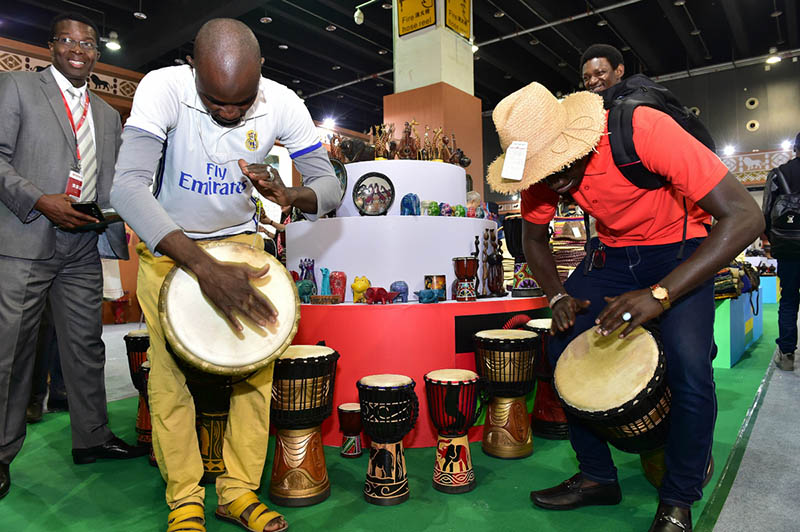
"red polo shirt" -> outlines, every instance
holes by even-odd
[[[614,163],[606,129],[588,163],[582,183],[569,191],[583,210],[595,218],[598,237],[604,244],[614,247],[637,245],[658,245],[679,242],[682,238],[684,215],[683,198],[688,206],[687,238],[706,236],[707,232],[702,223],[710,223],[710,215],[695,204],[716,186],[729,171],[717,156],[688,133],[669,116],[657,110],[643,106],[636,109],[633,116],[633,140],[642,162],[647,169],[666,178],[667,186],[654,190],[642,189],[631,183],[623,176]],[[558,195],[542,181],[521,192],[521,215],[531,223],[548,224],[555,215]]]

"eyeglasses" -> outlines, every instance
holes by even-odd
[[[97,50],[98,46],[95,42],[91,41],[78,41],[68,37],[55,37],[50,41],[54,43],[58,42],[70,49],[74,48],[77,45],[82,49],[86,51],[93,51]]]

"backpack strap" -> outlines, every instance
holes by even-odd
[[[608,121],[609,141],[614,162],[620,171],[628,181],[640,188],[652,190],[664,187],[664,181],[662,177],[649,171],[642,163],[636,151],[633,139],[633,114],[636,107],[647,104],[632,97],[616,101],[614,106],[609,110]]]

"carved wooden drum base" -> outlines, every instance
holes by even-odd
[[[439,435],[436,450],[436,460],[433,475],[433,487],[439,491],[452,494],[470,492],[476,486],[475,475],[472,465],[469,443],[467,436],[448,437]]]
[[[272,501],[282,506],[295,507],[310,506],[323,501],[330,496],[330,484],[327,472],[319,425],[308,429],[278,429],[276,441],[275,455],[273,460],[269,496]]]
[[[364,496],[366,501],[373,504],[387,506],[403,503],[409,498],[409,490],[406,466],[402,441],[395,443],[377,443],[372,441],[370,451],[370,457],[364,490]]]
[[[524,396],[511,398],[501,397],[492,398],[487,411],[482,442],[483,451],[488,455],[500,458],[522,458],[531,455],[533,451],[532,433]]]
[[[228,412],[206,412],[198,411],[196,418],[196,425],[200,450],[204,471],[200,484],[209,484],[214,483],[217,477],[226,471],[223,459],[223,442],[227,422]]]

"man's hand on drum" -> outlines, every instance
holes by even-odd
[[[556,302],[551,310],[552,312],[551,335],[560,332],[564,332],[573,326],[575,322],[575,318],[576,314],[585,310],[590,306],[590,300],[580,300],[567,295]]]
[[[203,292],[226,316],[228,320],[236,330],[242,331],[243,327],[236,314],[239,314],[248,318],[262,327],[266,326],[267,322],[273,323],[277,322],[277,312],[273,305],[265,298],[263,294],[252,285],[251,281],[265,275],[269,269],[268,264],[259,270],[255,270],[245,265],[224,264],[212,259],[207,269],[197,275],[199,284]]]
[[[632,332],[634,328],[660,315],[663,311],[662,305],[653,297],[650,288],[645,288],[624,293],[616,297],[604,297],[607,305],[598,316],[595,322],[598,334],[607,335],[619,328],[627,322],[627,326],[618,337],[623,338]]]
[[[292,204],[292,191],[285,186],[278,172],[274,168],[269,165],[263,164],[248,164],[244,159],[239,159],[238,163],[243,174],[249,179],[260,194],[269,200],[281,206],[287,206]]]

